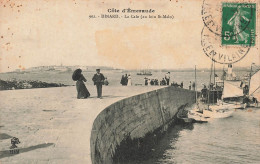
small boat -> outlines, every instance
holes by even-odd
[[[182,123],[193,123],[194,121],[194,119],[193,118],[189,118],[187,115],[188,111],[185,110],[183,106],[178,112],[177,115],[177,119]]]
[[[220,118],[226,118],[232,116],[232,115],[234,111],[233,109],[234,109],[232,104],[222,105],[223,104],[219,105],[210,105],[207,107],[202,108],[204,109],[200,109],[198,106],[194,108],[188,112],[188,117],[191,118],[195,119],[197,121],[205,121],[203,122],[209,121],[213,119]]]
[[[244,109],[248,106],[247,105],[246,103],[241,103],[237,102],[239,103],[233,102],[230,102],[225,104],[228,104],[233,107],[231,108],[234,109]]]
[[[137,75],[151,76],[152,75],[151,71],[145,70],[143,70],[137,73]]]
[[[197,110],[193,110],[195,109],[188,111],[188,118],[194,119],[196,123],[197,122],[208,122],[210,119],[210,117],[205,117],[201,111]]]
[[[240,104],[233,101],[225,101],[226,97],[224,92],[223,96],[224,94],[224,101],[228,103],[234,104],[236,107],[236,109],[244,109],[247,107],[254,108],[258,108],[260,107],[258,103],[259,103],[260,97],[260,73],[259,68],[253,75],[252,72],[252,65],[251,68],[250,74],[248,78],[247,84],[243,89],[243,91],[241,87],[240,96],[240,100],[241,98]],[[234,94],[235,89],[234,86],[232,90]]]
[[[213,105],[208,107],[210,108],[203,110],[203,113],[205,117],[216,118],[226,118],[232,116],[233,112],[234,112],[233,107],[233,106],[229,104],[227,105]]]
[[[229,104],[233,104],[233,107],[236,109],[244,109],[247,107],[258,107],[258,102],[260,99],[260,74],[259,67],[253,74],[252,67],[254,63],[252,63],[251,67],[250,74],[246,76],[244,80],[247,80],[247,82],[243,81],[248,84],[243,88],[242,87],[243,83],[241,83],[240,88],[237,84],[236,86],[236,82],[229,81],[225,81],[224,86],[223,94],[222,97],[224,102]]]
[[[215,118],[225,118],[229,117],[233,114],[234,110],[234,105],[232,104],[223,103],[222,101],[219,101],[221,98],[223,90],[223,87],[218,84],[219,83],[215,81],[216,75],[215,75],[214,79],[214,83],[211,83],[211,75],[210,78],[209,89],[205,88],[206,96],[202,96],[199,100],[196,93],[196,103],[192,110],[191,109],[188,113],[188,117],[194,119],[198,121],[208,121]],[[212,61],[211,74],[212,76],[212,70],[213,64],[215,66],[214,61]],[[195,68],[195,83],[196,81],[196,66]],[[215,68],[214,69],[214,75],[215,73]],[[196,92],[197,94],[197,89]]]
[[[205,102],[205,99],[204,102],[201,98],[197,99],[197,102],[195,107],[189,113],[189,117],[193,118],[197,120],[204,121],[209,121],[209,117],[210,119],[215,118],[225,118],[230,117],[233,113],[235,108],[237,107],[241,107],[241,104],[237,104],[227,103],[224,102],[219,99],[219,92],[216,90],[208,90],[208,95]],[[195,117],[196,115],[196,119]]]

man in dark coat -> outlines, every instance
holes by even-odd
[[[123,74],[120,82],[120,84],[124,85],[125,76]]]
[[[128,83],[128,76],[129,75],[125,74],[124,79],[124,85],[126,86]]]
[[[180,87],[183,88],[183,82],[181,82]]]
[[[92,79],[94,83],[95,86],[96,84],[97,92],[97,96],[98,98],[102,98],[102,86],[104,83],[105,78],[103,74],[101,72],[100,74],[100,69],[96,69],[96,73],[97,71],[96,75],[95,73]]]

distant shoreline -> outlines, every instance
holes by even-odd
[[[44,66],[41,66],[37,67],[32,67],[27,69],[21,70],[23,69],[17,69],[12,71],[6,72],[0,72],[0,74],[11,73],[28,73],[47,72],[74,72],[72,71],[78,68],[81,68],[83,72],[95,72],[95,68],[99,68],[104,71],[126,72],[138,72],[141,70],[148,70],[154,72],[194,72],[194,69],[190,68],[176,69],[135,69],[122,69],[109,67],[105,67],[99,66],[101,67],[95,66],[90,66],[92,67],[86,66]],[[235,71],[250,71],[250,67],[236,67],[232,70]],[[197,72],[210,72],[210,68],[197,68]],[[223,68],[216,68],[215,72],[222,72],[223,70]]]

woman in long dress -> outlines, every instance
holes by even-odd
[[[241,26],[241,22],[246,22],[245,25],[248,25],[250,23],[250,19],[247,18],[246,15],[251,14],[246,11],[243,11],[240,5],[237,8],[237,10],[231,18],[229,19],[228,24],[228,25],[233,26],[233,31],[235,35],[236,41],[235,43],[239,43],[239,41],[245,41],[246,44],[248,41],[249,34],[244,31],[245,30],[245,26],[244,28],[242,24]]]
[[[83,71],[80,69],[76,69],[78,70],[75,70],[72,76],[72,78],[74,81],[78,81],[76,83],[76,88],[78,95],[77,93],[77,98],[80,99],[88,98],[90,95],[90,94],[86,87],[84,83],[84,82],[88,81],[86,79],[81,72]]]
[[[128,81],[127,86],[131,86],[132,85],[131,76],[129,73],[127,80],[128,78]]]

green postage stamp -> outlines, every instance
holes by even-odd
[[[255,45],[256,25],[256,4],[254,3],[222,3],[222,45],[238,45],[253,46]]]

